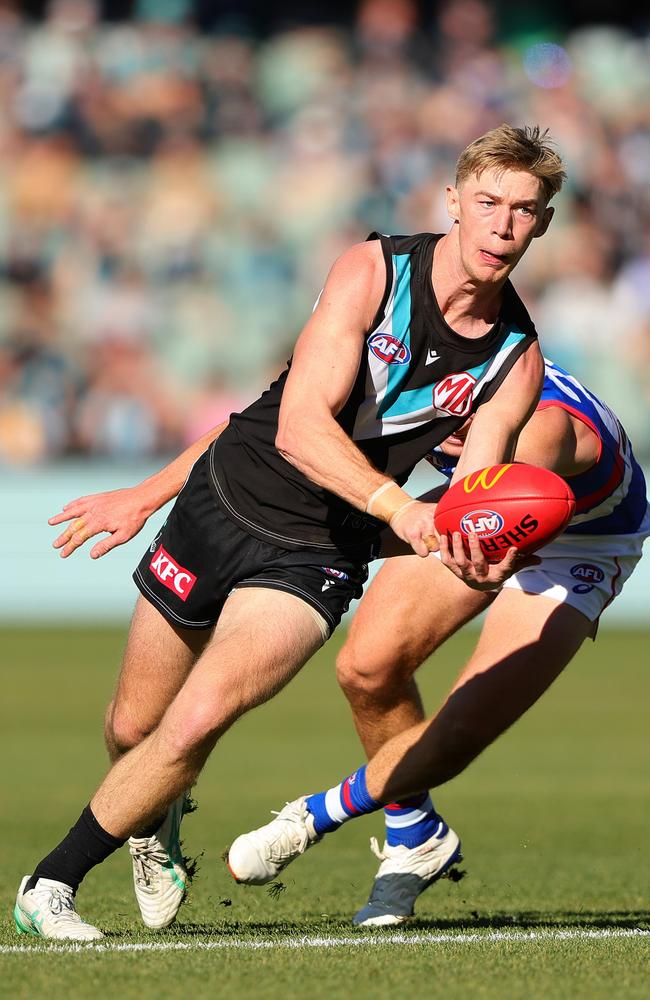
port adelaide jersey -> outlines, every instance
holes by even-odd
[[[427,233],[408,236],[387,236],[374,233],[368,238],[380,240],[386,267],[386,289],[372,329],[367,333],[359,370],[349,398],[336,419],[374,467],[403,485],[417,462],[465,421],[468,415],[493,395],[515,362],[537,336],[532,322],[510,282],[505,283],[501,311],[493,327],[484,335],[473,340],[458,335],[446,324],[436,300],[431,281],[434,249],[441,236]],[[229,426],[211,447],[209,469],[214,495],[227,514],[252,535],[289,549],[314,548],[368,559],[382,524],[311,481],[282,457],[275,447],[279,408],[288,368],[255,403],[231,418]]]

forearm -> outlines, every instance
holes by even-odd
[[[138,488],[146,499],[146,504],[149,516],[178,494],[186,480],[192,467],[196,461],[229,424],[225,421],[203,435],[192,444],[169,464],[140,483]]]

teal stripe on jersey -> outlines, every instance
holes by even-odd
[[[383,415],[389,417],[414,414],[424,410],[432,409],[433,399],[433,386],[429,385],[402,393],[394,402],[392,406],[386,409]],[[483,364],[466,370],[478,382],[494,362],[494,355]],[[519,331],[511,331],[499,348],[498,353],[509,348],[524,338],[524,334]]]
[[[395,268],[395,293],[393,302],[392,321],[390,334],[402,342],[410,352],[411,297],[411,254],[393,255],[393,260]],[[388,379],[385,394],[378,407],[377,415],[380,419],[383,414],[399,397],[402,384],[408,375],[410,368],[410,362],[405,364],[388,364]]]

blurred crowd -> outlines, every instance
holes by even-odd
[[[27,464],[74,454],[136,459],[173,452],[253,399],[284,366],[335,255],[376,228],[384,232],[447,231],[444,196],[460,149],[481,133],[503,122],[548,126],[567,167],[569,181],[556,200],[556,216],[547,235],[532,246],[514,281],[532,312],[546,353],[605,396],[623,420],[642,458],[650,459],[650,33],[600,24],[565,30],[542,12],[510,24],[488,0],[446,0],[425,17],[414,0],[360,0],[351,26],[294,26],[259,38],[232,18],[200,32],[182,0],[141,2],[127,22],[103,20],[96,0],[52,0],[39,20],[27,21],[19,4],[0,1],[0,464]]]

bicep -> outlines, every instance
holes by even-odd
[[[344,406],[357,376],[366,334],[370,328],[383,293],[385,278],[385,270],[379,244],[361,244],[350,249],[334,264],[314,311],[299,337],[294,352],[290,371],[283,395],[283,410],[306,409],[311,413],[326,411],[335,414]]]

